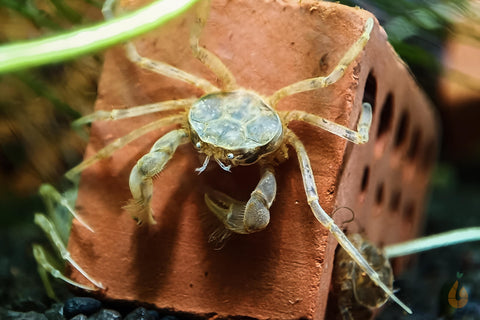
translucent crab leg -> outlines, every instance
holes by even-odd
[[[238,88],[234,75],[230,71],[216,55],[209,51],[199,46],[199,37],[206,23],[208,16],[210,5],[210,0],[205,0],[199,4],[196,19],[191,31],[190,44],[194,56],[210,69],[221,81],[223,85],[222,88],[225,91],[231,91]]]
[[[132,131],[126,135],[117,139],[113,142],[103,148],[99,151],[93,156],[85,160],[67,172],[65,175],[68,179],[72,180],[81,172],[88,167],[100,160],[108,157],[116,151],[132,141],[149,132],[167,125],[181,123],[184,118],[184,115],[175,115],[166,117],[150,123]]]
[[[359,266],[370,278],[374,283],[378,286],[393,300],[407,312],[410,314],[412,313],[411,309],[395,296],[393,292],[382,282],[379,276],[349,240],[339,227],[335,224],[333,220],[323,209],[320,205],[318,199],[318,194],[310,162],[303,144],[293,132],[287,129],[286,136],[288,143],[293,146],[296,151],[303,180],[308,203],[311,208],[313,213],[316,218],[324,227],[328,229],[338,242]]]
[[[357,131],[355,131],[343,126],[323,118],[303,111],[296,110],[285,112],[280,112],[284,117],[286,123],[295,120],[303,121],[321,128],[343,138],[356,144],[362,144],[368,142],[369,138],[369,131],[372,119],[372,109],[369,103],[363,103],[360,118],[357,127]]]
[[[42,184],[39,189],[40,195],[44,198],[47,203],[48,201],[47,207],[49,207],[49,212],[53,212],[53,207],[51,201],[58,203],[65,207],[73,217],[77,220],[86,228],[94,234],[94,230],[77,214],[69,204],[67,200],[52,186],[48,184]]]
[[[152,113],[166,111],[179,110],[183,110],[187,108],[192,105],[196,98],[188,98],[190,99],[173,100],[139,106],[123,109],[114,109],[109,111],[103,110],[99,110],[93,113],[75,120],[72,124],[73,127],[79,127],[86,124],[91,123],[95,121],[108,120],[116,120],[126,118],[130,118]]]
[[[162,75],[188,83],[202,90],[206,93],[221,91],[218,88],[206,80],[188,73],[170,65],[169,64],[143,57],[137,51],[133,43],[129,42],[125,44],[126,55],[129,60],[140,67]],[[114,16],[114,7],[117,1],[118,0],[109,0],[104,3],[102,12],[106,20],[112,19]]]
[[[345,71],[350,64],[362,51],[369,39],[374,23],[373,19],[370,18],[366,20],[364,31],[360,37],[349,49],[342,58],[338,64],[330,74],[324,77],[317,77],[303,80],[287,86],[278,90],[271,96],[267,98],[267,101],[273,108],[280,99],[293,94],[317,89],[329,86],[339,80],[343,76]]]
[[[96,286],[103,289],[103,285],[99,282],[95,280],[86,273],[73,259],[58,235],[52,223],[42,214],[36,212],[34,219],[34,221],[46,234],[63,259],[67,261],[76,269],[87,279]]]
[[[62,280],[76,287],[89,291],[93,291],[97,290],[96,288],[89,286],[81,284],[72,280],[65,276],[51,264],[50,264],[45,251],[41,246],[37,244],[33,244],[33,254],[35,259],[39,265],[39,272],[46,289],[48,297],[55,297],[55,294],[51,286],[49,281],[43,279],[46,279],[46,272],[50,273],[54,277]]]

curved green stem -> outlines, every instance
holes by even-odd
[[[480,227],[469,227],[471,228],[466,228],[454,230],[442,233],[424,237],[401,243],[387,246],[384,248],[386,256],[390,259],[395,257],[407,255],[438,248],[456,244],[474,241],[480,241]]]
[[[124,41],[156,28],[185,11],[198,0],[159,0],[134,12],[125,15],[93,26],[66,33],[40,39],[0,46],[0,74],[70,59],[85,54],[95,52]]]

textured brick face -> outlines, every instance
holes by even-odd
[[[138,227],[122,208],[130,197],[128,178],[131,168],[170,127],[146,135],[83,172],[76,209],[96,231],[94,235],[77,224],[73,226],[69,247],[74,258],[95,278],[108,287],[104,295],[109,298],[137,300],[154,304],[158,307],[199,314],[239,315],[265,319],[324,318],[336,242],[313,217],[307,204],[296,158],[291,149],[290,159],[276,168],[278,194],[271,210],[271,222],[267,229],[257,234],[232,237],[220,251],[206,241],[215,227],[215,221],[203,201],[203,194],[211,187],[245,201],[259,179],[258,167],[236,167],[230,175],[214,165],[198,176],[194,171],[203,161],[191,145],[181,146],[165,169],[154,182],[155,187],[153,203],[157,225]],[[373,102],[374,118],[370,143],[357,147],[329,133],[300,122],[292,123],[291,128],[305,144],[312,164],[322,207],[329,213],[342,205],[354,209],[356,222],[375,243],[397,242],[415,236],[419,226],[428,178],[436,147],[436,127],[430,105],[387,43],[384,31],[376,25],[366,49],[338,83],[327,88],[286,98],[278,105],[280,110],[301,109],[355,129],[363,99]],[[199,43],[218,55],[234,74],[240,86],[268,95],[288,84],[311,77],[328,74],[348,48],[361,34],[365,19],[371,15],[364,11],[329,3],[301,1],[271,2],[270,1],[213,1],[210,17]],[[165,100],[199,96],[201,92],[183,83],[141,70],[126,59],[121,47],[107,51],[96,109],[123,108]],[[144,56],[166,62],[216,83],[212,73],[192,57],[187,39],[193,16],[187,15],[171,22],[165,27],[135,41],[138,51]],[[153,115],[139,118],[93,123],[86,157],[91,156],[104,145],[159,116]],[[75,280],[85,282],[78,274],[73,273]],[[340,213],[334,220],[343,221]]]

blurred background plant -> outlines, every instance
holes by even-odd
[[[34,212],[45,210],[37,192],[41,183],[48,182],[58,185],[60,178],[65,171],[80,160],[87,141],[70,129],[70,122],[79,116],[92,110],[96,95],[97,82],[101,70],[102,58],[100,54],[81,57],[65,63],[55,63],[32,69],[0,75],[0,244],[0,307],[8,306],[12,309],[22,311],[43,311],[49,302],[37,273],[37,268],[31,252],[32,242],[48,245],[45,237],[40,230],[32,225]],[[67,1],[59,0],[43,1],[21,0],[0,0],[0,45],[31,39],[60,32],[101,20],[101,1],[77,0]],[[55,290],[66,293],[63,286],[56,285]]]
[[[39,293],[33,293],[31,283],[18,280],[26,275],[36,273],[29,243],[43,239],[43,234],[32,225],[34,211],[44,211],[36,191],[41,183],[48,182],[62,189],[62,174],[81,159],[86,140],[70,129],[70,121],[91,111],[96,97],[96,87],[102,64],[102,54],[95,54],[60,63],[55,61],[51,64],[36,68],[0,75],[0,244],[0,306],[16,304],[17,309],[27,309],[42,294],[39,278],[27,280],[40,285]],[[397,0],[351,0],[339,2],[352,6],[356,5],[374,13],[388,33],[390,43],[410,68],[421,86],[437,106],[442,124],[442,149],[432,183],[433,190],[425,226],[425,235],[465,226],[479,225],[480,201],[480,131],[477,123],[480,117],[480,0]],[[456,272],[464,272],[464,283],[479,283],[480,257],[478,243],[446,250],[438,250],[417,256],[415,267],[399,277],[400,296],[412,305],[422,319],[435,318],[439,315],[461,319],[471,319],[442,309],[445,304],[428,293],[438,292],[445,283],[454,282]],[[102,20],[100,10],[103,0],[0,0],[0,45],[60,32]],[[478,308],[472,319],[480,318],[479,288],[471,284],[469,305]],[[384,316],[386,320],[397,311],[394,307],[391,314],[387,308]],[[415,284],[419,282],[424,284],[421,291]]]
[[[80,159],[85,143],[81,138],[70,129],[69,123],[80,115],[91,111],[96,97],[96,88],[102,61],[101,54],[81,57],[65,63],[55,63],[37,68],[0,75],[0,199],[2,210],[0,221],[13,218],[18,219],[18,215],[5,214],[5,212],[23,212],[22,208],[17,206],[28,205],[19,199],[35,194],[41,182],[56,182],[63,173]],[[0,45],[21,40],[27,40],[67,30],[73,27],[101,20],[100,2],[88,0],[62,1],[0,0]]]

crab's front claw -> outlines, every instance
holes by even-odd
[[[205,201],[210,210],[219,218],[227,229],[237,233],[244,234],[253,233],[264,229],[268,224],[270,220],[270,214],[269,209],[272,204],[276,194],[276,182],[272,167],[266,167],[262,169],[262,175],[259,182],[247,202],[238,201],[223,193],[215,190],[209,194],[205,194]]]
[[[252,196],[248,202],[239,201],[221,192],[213,190],[210,194],[205,194],[205,202],[208,207],[224,225],[229,230],[241,234],[247,234],[256,232],[264,229],[268,225],[270,218],[270,214],[264,203],[258,197]]]
[[[150,225],[157,224],[153,217],[153,211],[151,207],[151,203],[153,194],[153,178],[160,173],[171,158],[179,145],[188,142],[188,132],[183,129],[177,129],[169,132],[156,141],[149,152],[140,159],[131,171],[129,179],[129,186],[132,194],[132,198],[124,208],[128,211],[138,224],[145,222]]]

